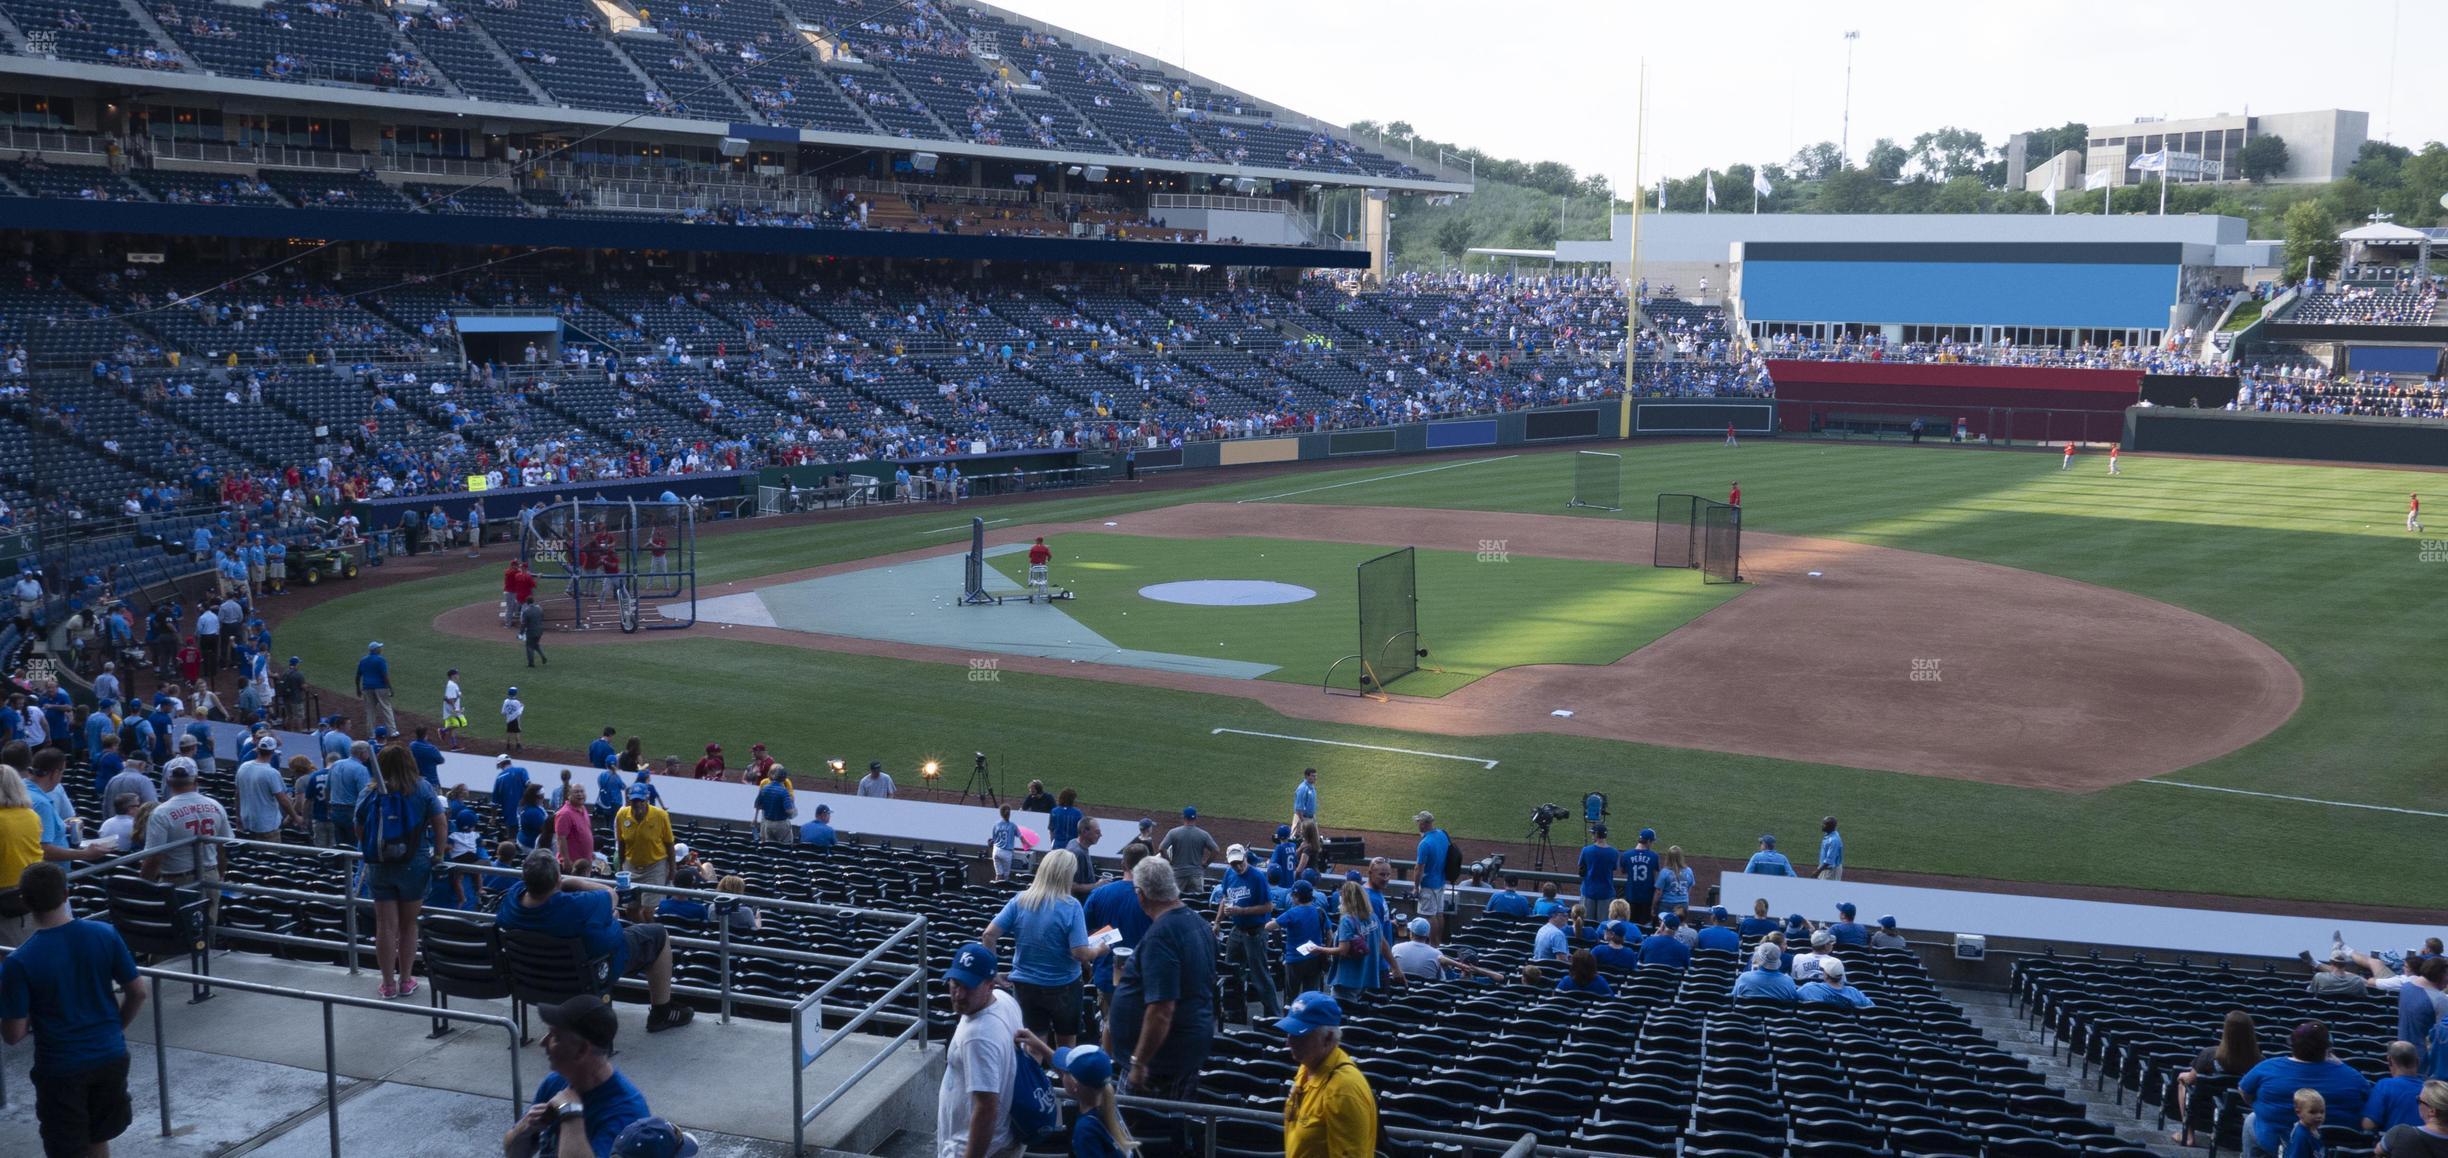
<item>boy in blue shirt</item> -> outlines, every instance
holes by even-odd
[[[30,910],[33,932],[0,965],[0,1039],[13,1046],[32,1035],[36,1043],[32,1073],[39,1133],[45,1153],[66,1154],[102,1150],[133,1121],[127,1086],[128,1056],[122,1028],[137,1016],[149,993],[121,936],[107,924],[75,919],[69,909],[66,872],[56,864],[38,863],[27,868],[18,883],[19,899]]]

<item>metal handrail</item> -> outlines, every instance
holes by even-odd
[[[511,1114],[514,1121],[524,1112],[527,1096],[519,1053],[521,1037],[518,1025],[510,1017],[435,1007],[405,1005],[369,998],[288,989],[260,983],[205,976],[152,967],[138,967],[138,975],[164,982],[317,1002],[322,1008],[326,1118],[331,1156],[341,1158],[340,1125],[333,1009],[338,1006],[497,1026],[506,1032],[510,1054]],[[172,1137],[171,1095],[163,1005],[157,993],[151,996],[157,1091],[162,1137]],[[0,1105],[6,1105],[5,1090],[0,1089]],[[0,947],[0,958],[14,950]]]
[[[906,924],[792,1008],[790,1019],[793,1056],[793,1154],[806,1151],[805,1127],[843,1097],[905,1042],[914,1042],[919,1052],[925,1049],[927,995],[925,941],[927,922],[923,916],[911,915]],[[816,1009],[820,1029],[823,998],[853,975],[880,962],[881,958],[905,939],[916,938],[917,965],[896,984],[811,1049],[805,1046],[809,1009]],[[884,1006],[900,998],[905,991],[912,993],[913,1013],[907,1026],[812,1107],[806,1104],[805,1071],[850,1033],[884,1013]]]

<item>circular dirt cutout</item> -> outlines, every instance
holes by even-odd
[[[1151,600],[1179,604],[1207,606],[1259,606],[1294,603],[1316,598],[1316,591],[1296,584],[1258,580],[1201,579],[1154,584],[1140,588],[1138,594]]]

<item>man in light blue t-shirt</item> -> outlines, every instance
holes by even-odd
[[[1415,854],[1418,894],[1416,900],[1417,915],[1428,919],[1430,925],[1429,944],[1441,944],[1444,930],[1444,914],[1446,910],[1446,892],[1453,882],[1446,878],[1446,864],[1451,846],[1450,833],[1436,826],[1432,812],[1422,811],[1415,815],[1414,821],[1420,835]]]

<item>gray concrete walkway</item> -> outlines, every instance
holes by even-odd
[[[131,1030],[131,1087],[137,1122],[112,1147],[120,1158],[254,1154],[328,1155],[321,1012],[317,1004],[229,990],[191,1006],[184,986],[159,990],[168,1049],[171,1131],[163,1136],[150,1009]],[[352,1158],[497,1153],[499,1136],[512,1120],[508,1035],[498,1028],[475,1025],[432,1040],[424,1017],[338,1007],[333,1022],[340,1090],[341,1150]],[[793,1046],[786,1023],[736,1019],[727,1026],[703,1012],[692,1025],[649,1037],[644,1030],[645,1006],[623,1002],[616,1065],[645,1093],[652,1108],[697,1135],[709,1155],[754,1158],[789,1152]],[[903,1127],[930,1123],[940,1060],[906,1045],[809,1127],[810,1145],[862,1153]],[[234,954],[214,959],[215,974],[302,991],[373,996],[374,975],[350,976],[340,969]],[[0,1051],[9,1102],[0,1112],[0,1154],[38,1154],[29,1077],[33,1048],[28,1044]],[[811,1103],[876,1053],[883,1040],[854,1035],[808,1070],[804,1079]],[[539,1021],[532,1021],[537,1040],[520,1049],[522,1101],[546,1075]],[[453,1005],[507,1016],[507,1002]],[[396,1004],[422,1010],[425,995]]]

